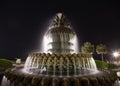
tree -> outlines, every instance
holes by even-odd
[[[107,49],[106,45],[102,44],[100,44],[96,46],[96,50],[97,54],[101,54],[102,64],[103,62],[103,55],[106,54],[107,54]]]
[[[94,50],[94,45],[93,45],[89,42],[85,42],[83,46],[81,48],[81,52],[84,53],[89,54],[93,54]]]

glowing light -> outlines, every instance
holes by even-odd
[[[117,52],[113,52],[113,56],[116,57],[120,56],[119,55],[119,53]]]

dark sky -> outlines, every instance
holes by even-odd
[[[110,50],[114,50],[115,49],[120,48],[120,6],[118,2],[114,0],[113,1],[107,0],[109,1],[103,0],[104,1],[100,0],[101,1],[96,0],[92,2],[92,1],[81,0],[78,2],[74,0],[68,0],[70,1],[62,0],[47,0],[49,1],[43,0],[45,1],[39,0],[38,2],[32,1],[24,2],[26,1],[17,1],[19,0],[14,1],[8,0],[10,1],[0,1],[0,57],[13,58],[18,58],[18,57],[22,58],[26,58],[28,54],[29,53],[35,51],[39,51],[43,34],[47,29],[50,22],[54,15],[59,12],[64,12],[64,13],[69,19],[73,28],[74,28],[78,36],[80,44],[81,44],[87,41],[91,42],[91,43],[96,45],[102,43],[106,44]]]

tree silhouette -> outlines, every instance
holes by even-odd
[[[103,64],[103,59],[104,61],[103,56],[105,54],[107,54],[107,49],[106,45],[102,44],[100,44],[96,46],[96,50],[97,54],[101,54],[101,59]]]
[[[89,54],[93,54],[94,50],[94,45],[93,45],[89,42],[85,42],[83,46],[81,48],[81,52],[84,53]]]

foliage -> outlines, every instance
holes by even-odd
[[[108,68],[108,63],[105,62],[100,60],[95,60],[97,68],[99,69]]]
[[[115,64],[111,63],[108,63],[108,68],[111,69],[118,68],[119,66]]]
[[[93,54],[94,50],[94,45],[93,45],[89,42],[85,42],[83,46],[81,48],[82,53],[88,53]]]
[[[0,67],[12,67],[12,61],[5,59],[0,59]]]
[[[104,66],[103,59],[103,55],[107,53],[107,49],[106,45],[102,44],[100,44],[96,46],[96,50],[97,54],[101,54],[101,58],[102,60],[101,65],[103,65],[102,68]]]
[[[96,50],[97,54],[106,54],[107,53],[107,49],[106,45],[102,44],[100,44],[96,46]]]

